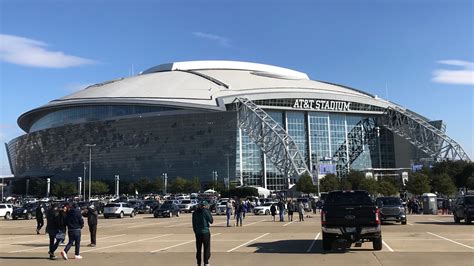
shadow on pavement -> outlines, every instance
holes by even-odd
[[[1,257],[0,255],[0,260],[35,260],[40,259],[49,260],[49,258],[45,256],[39,257],[40,256],[36,257],[16,257],[18,256],[12,257]]]
[[[420,221],[418,222],[414,222],[414,224],[422,224],[439,225],[454,225],[457,223],[451,222],[440,222],[432,221],[428,221],[424,222],[426,221],[420,222]],[[456,225],[460,225],[462,224],[458,224]]]
[[[269,253],[292,254],[328,254],[349,253],[361,251],[375,251],[372,249],[366,249],[362,248],[352,249],[334,249],[334,248],[330,251],[324,251],[322,248],[322,240],[316,240],[313,246],[312,245],[313,240],[309,239],[305,240],[300,239],[298,240],[280,240],[272,242],[255,243],[248,246],[253,247],[257,249],[254,253]],[[309,251],[308,250],[311,247]]]

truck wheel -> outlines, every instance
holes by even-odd
[[[124,213],[122,211],[119,215],[119,218],[123,218],[124,217]]]
[[[265,213],[265,215],[269,215],[270,213],[270,211],[266,210]]]
[[[471,224],[471,219],[468,215],[466,212],[465,217],[464,219],[466,224]]]
[[[376,250],[382,250],[382,237],[381,237],[374,239],[372,243],[373,243],[373,249]]]
[[[130,215],[131,219],[132,218],[135,216],[135,212],[133,210]]]
[[[401,221],[402,226],[403,225],[406,225],[407,223],[407,221],[405,220],[403,221]]]
[[[327,234],[323,232],[322,240],[323,244],[323,250],[327,251],[331,250],[332,240],[328,235],[329,234]]]
[[[109,216],[105,215],[104,214],[104,218],[107,219],[109,218]]]
[[[456,216],[456,214],[453,215],[454,219],[455,224],[456,223],[460,223],[460,219]]]
[[[11,216],[10,212],[8,212],[6,213],[4,218],[8,220],[12,219],[11,218]]]

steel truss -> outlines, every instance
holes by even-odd
[[[364,146],[368,145],[372,152],[376,144],[375,131],[376,123],[375,119],[371,118],[365,118],[358,122],[347,135],[347,140],[334,152],[333,157],[336,162],[336,170],[338,176],[346,176],[349,172],[350,166],[364,151]]]
[[[470,161],[469,157],[458,143],[449,137],[441,130],[432,125],[424,119],[411,112],[398,107],[388,107],[385,112],[384,116],[380,118],[380,123],[385,127],[396,134],[405,139],[418,148],[433,158],[438,161],[447,159],[452,160],[460,159],[461,160]]]
[[[241,129],[245,131],[252,140],[263,152],[279,171],[287,177],[292,178],[297,178],[306,171],[310,173],[303,157],[296,144],[288,133],[275,121],[268,114],[247,98],[237,97],[235,101],[237,104],[238,124]]]

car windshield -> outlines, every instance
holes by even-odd
[[[106,207],[120,207],[120,204],[110,203],[105,206]]]
[[[468,196],[470,197],[465,197],[465,204],[470,205],[474,205],[474,196]]]
[[[382,206],[396,206],[401,205],[401,200],[399,198],[395,198],[395,197],[393,198],[381,198],[377,199],[377,204],[382,204]]]
[[[366,192],[360,191],[339,191],[337,192],[333,192],[329,193],[326,200],[326,204],[331,205],[371,205],[374,203],[373,202]]]

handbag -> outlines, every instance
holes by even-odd
[[[55,238],[59,240],[64,240],[65,238],[65,233],[62,231],[58,231],[60,232],[56,233]]]

